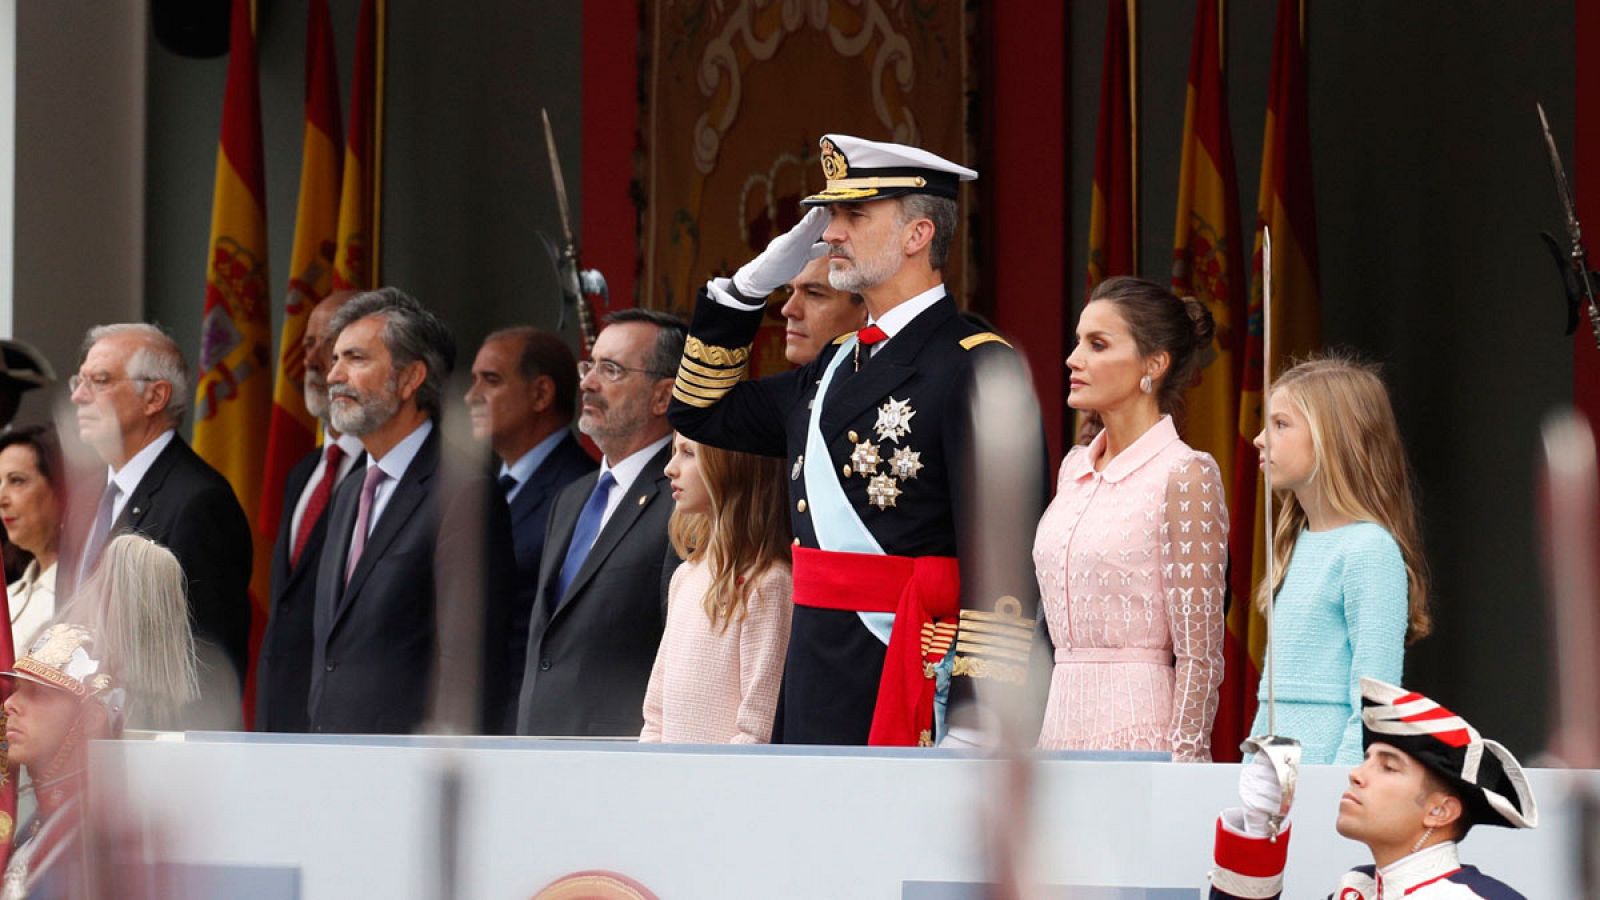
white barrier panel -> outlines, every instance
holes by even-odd
[[[442,774],[453,768],[460,775],[458,895],[465,898],[528,898],[564,876],[591,869],[619,873],[665,900],[724,898],[892,898],[950,900],[977,898],[986,879],[984,802],[1000,790],[998,763],[945,751],[666,747],[521,739],[301,739],[248,735],[190,734],[186,740],[95,743],[90,766],[95,793],[121,788],[164,860],[188,870],[189,896],[280,898],[431,898],[441,851],[439,820]],[[1032,868],[1045,897],[1078,900],[1194,897],[1209,868],[1215,815],[1234,802],[1237,767],[1050,755],[1034,765]],[[1566,856],[1574,849],[1566,792],[1570,772],[1537,770],[1530,773],[1544,822],[1534,833],[1477,828],[1464,845],[1464,858],[1534,898],[1575,897]],[[1332,824],[1345,770],[1307,766],[1300,783],[1286,897],[1325,897],[1345,868],[1370,861],[1362,847],[1336,836]],[[1600,772],[1581,774],[1600,789]]]

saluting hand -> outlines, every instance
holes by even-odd
[[[819,240],[828,225],[829,218],[828,207],[821,206],[813,208],[788,232],[772,240],[764,251],[740,268],[733,277],[733,285],[740,295],[751,300],[762,299],[795,278],[810,261],[825,254],[829,246]]]

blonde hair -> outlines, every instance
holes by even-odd
[[[713,580],[702,601],[711,625],[724,632],[730,623],[745,619],[747,599],[755,581],[777,564],[789,565],[791,529],[787,514],[787,490],[782,459],[730,451],[694,442],[700,473],[708,494],[710,514],[688,513],[675,509],[669,521],[669,537],[678,555],[687,561],[706,560]]]
[[[97,636],[108,664],[127,691],[125,722],[129,728],[173,729],[181,726],[182,711],[199,697],[194,640],[189,622],[184,573],[176,557],[167,549],[141,535],[119,535],[107,544],[91,575],[79,586],[71,602],[57,619],[89,626]]]
[[[1404,452],[1390,399],[1376,366],[1343,356],[1321,356],[1301,361],[1278,379],[1273,388],[1306,417],[1314,451],[1313,480],[1330,510],[1348,519],[1374,523],[1386,529],[1399,546],[1408,581],[1408,644],[1420,639],[1431,631],[1428,579],[1412,477]],[[1278,491],[1275,499],[1281,504],[1271,544],[1277,575],[1271,586],[1263,582],[1257,592],[1257,608],[1264,609],[1281,585],[1298,535],[1307,525],[1307,514],[1291,491]]]

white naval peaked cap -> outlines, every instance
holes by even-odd
[[[978,173],[921,149],[899,144],[874,141],[842,134],[826,134],[819,141],[821,164],[826,181],[824,191],[805,198],[801,203],[814,206],[840,202],[861,202],[918,193],[955,199],[960,182],[976,180]]]

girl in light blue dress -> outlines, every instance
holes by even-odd
[[[1274,641],[1277,734],[1301,741],[1305,763],[1353,765],[1361,762],[1360,679],[1365,676],[1402,684],[1404,647],[1430,632],[1426,572],[1411,477],[1387,391],[1373,366],[1332,356],[1300,363],[1278,378],[1271,399],[1272,458],[1265,452],[1265,431],[1254,440],[1270,470],[1278,510],[1272,543],[1278,583],[1259,587],[1257,606],[1274,603]],[[1253,734],[1266,733],[1266,680],[1262,681]]]

